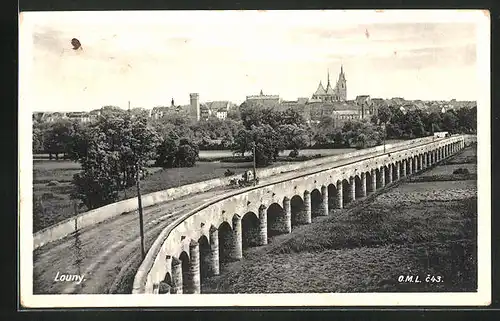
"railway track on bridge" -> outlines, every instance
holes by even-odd
[[[80,230],[60,240],[53,242],[35,250],[33,254],[33,294],[76,293],[96,294],[109,293],[130,293],[130,285],[137,269],[141,263],[140,252],[140,239],[136,212],[129,212],[92,226]],[[145,223],[145,236],[146,250],[149,250],[162,231],[181,217],[201,206],[215,202],[221,198],[223,194],[233,190],[228,186],[188,196],[144,209]],[[395,148],[382,152],[376,152],[361,156],[298,171],[289,172],[261,179],[259,187],[323,171],[369,158],[407,149],[407,145],[403,148]],[[57,274],[83,274],[85,279],[81,284],[70,284],[53,280]]]
[[[158,238],[146,257],[145,261],[136,275],[134,282],[134,293],[142,293],[146,280],[147,276],[150,272],[151,265],[154,259],[158,254],[163,243],[168,237],[170,233],[186,219],[198,212],[202,211],[212,205],[238,195],[242,195],[253,190],[259,189],[279,183],[283,183],[292,179],[298,179],[323,172],[329,170],[368,160],[376,157],[378,158],[385,155],[391,156],[390,153],[403,152],[409,149],[415,149],[421,147],[425,147],[446,140],[446,138],[440,138],[422,143],[415,141],[415,144],[405,145],[404,147],[398,146],[383,152],[376,152],[359,156],[344,160],[339,161],[325,165],[321,165],[305,170],[296,171],[292,173],[288,173],[267,179],[261,182],[258,187],[252,187],[241,189],[236,192],[226,194],[215,200],[201,206],[183,216],[163,231],[161,236]],[[445,147],[441,146],[436,147],[440,149],[439,154],[435,154],[440,162],[445,156]],[[417,161],[415,158],[414,169],[412,170],[416,171]],[[424,157],[419,155],[419,162],[421,161],[420,157]],[[408,155],[404,152],[403,156]],[[160,273],[156,270],[155,274]],[[419,163],[419,167],[423,166]]]

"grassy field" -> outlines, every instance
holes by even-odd
[[[401,183],[372,199],[365,199],[342,210],[333,210],[328,217],[316,217],[311,224],[295,228],[291,234],[276,236],[267,246],[245,249],[243,260],[222,265],[222,275],[207,279],[202,286],[202,293],[283,293],[372,292],[477,291],[477,180],[449,180],[460,156],[454,160],[455,165],[438,166],[423,174],[429,178],[444,175],[446,179]],[[419,282],[400,282],[399,278],[408,276],[419,277]],[[474,168],[474,164],[469,163],[461,167]],[[474,149],[463,154],[474,153]]]
[[[48,154],[34,155],[33,168],[33,195],[34,199],[33,230],[35,232],[75,215],[79,212],[87,211],[86,207],[75,210],[74,202],[69,198],[73,188],[71,182],[74,174],[80,172],[80,164],[67,160],[48,160]],[[252,168],[252,162],[217,162],[212,160],[223,157],[232,157],[231,151],[200,151],[200,158],[204,158],[203,161],[198,161],[193,168],[182,168],[164,169],[157,167],[149,167],[148,170],[151,174],[141,183],[141,190],[143,194],[149,193],[224,176],[224,172],[228,169],[238,174]],[[305,150],[300,153],[307,158],[320,153],[324,156],[335,155],[350,151],[354,149],[322,149],[318,150]],[[136,196],[136,187],[132,187],[120,193],[119,200],[121,200]],[[278,166],[286,162],[278,161],[271,166]]]
[[[63,160],[58,161],[40,160],[35,160],[33,166],[33,195],[34,199],[33,230],[35,232],[72,216],[76,213],[70,196],[73,186],[71,183],[73,175],[80,171],[80,165],[71,161]],[[252,167],[251,163],[234,163],[198,162],[195,167],[189,168],[176,168],[172,169],[152,168],[147,168],[152,174],[142,181],[141,188],[142,193],[144,194],[192,183],[219,177],[224,177],[224,173],[228,168],[236,173],[242,173],[246,170]],[[136,194],[135,186],[120,193],[120,199],[133,198]],[[50,181],[58,181],[54,186],[50,186]],[[81,208],[79,212],[87,211],[86,208]]]

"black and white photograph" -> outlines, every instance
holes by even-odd
[[[328,10],[242,11],[159,11],[21,12],[19,17],[20,39],[19,75],[20,299],[23,307],[60,308],[68,307],[305,306],[489,305],[491,300],[490,165],[490,19],[487,10]]]

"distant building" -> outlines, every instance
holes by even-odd
[[[138,116],[140,115],[146,117],[151,118],[152,110],[140,107],[135,107],[130,110],[130,112],[132,115],[133,116]]]
[[[318,123],[325,117],[330,117],[336,120],[334,123],[336,127],[338,126],[342,126],[345,121],[355,119],[360,119],[361,117],[358,106],[352,101],[348,102],[318,102],[309,100],[306,104],[301,104],[289,105],[288,108],[290,108],[302,115],[306,122],[311,124]]]
[[[152,119],[156,119],[156,120],[161,118],[166,114],[171,111],[172,111],[172,108],[160,106],[156,106],[158,107],[153,107],[150,114]]]
[[[357,106],[358,106],[360,113],[360,118],[370,117],[373,113],[373,107],[372,109],[373,104],[369,95],[360,95],[356,97],[355,101]]]
[[[228,111],[223,109],[220,109],[216,111],[216,117],[219,119],[223,120],[227,118]]]
[[[400,97],[394,97],[390,99],[389,98],[388,102],[390,105],[394,105],[399,106],[404,104],[405,103],[405,99]]]
[[[312,101],[330,102],[339,101],[346,101],[346,82],[345,75],[343,71],[343,67],[342,65],[337,82],[335,87],[333,89],[330,83],[329,70],[327,76],[327,85],[326,90],[323,86],[321,80],[316,91],[312,96]]]
[[[197,93],[191,93],[190,96],[190,116],[196,118],[196,119],[198,122],[201,118],[201,113],[199,99],[199,94]]]
[[[371,106],[371,114],[373,115],[377,115],[380,107],[387,107],[389,106],[385,99],[379,98],[372,98],[371,101],[372,105]]]
[[[67,113],[66,114],[66,118],[67,118],[72,121],[76,121],[84,123],[88,122],[92,119],[91,118],[88,112],[69,112]]]
[[[351,120],[360,119],[359,111],[351,109],[346,109],[348,110],[334,110],[331,115],[334,120],[335,127],[342,127],[344,123]]]
[[[264,107],[272,107],[280,104],[281,101],[279,95],[264,95],[262,90],[261,90],[259,95],[254,95],[246,96],[246,100],[245,102],[249,105],[260,105]]]
[[[227,115],[232,105],[229,101],[214,101],[210,102],[206,102],[200,105],[201,115],[201,120],[207,120],[211,117],[215,117],[219,119],[223,119],[227,118]]]
[[[66,120],[80,122],[85,123],[91,121],[92,118],[89,112],[34,112],[32,117],[33,121],[42,122],[54,122],[60,120]]]
[[[45,113],[43,112],[33,112],[32,115],[32,120],[35,122],[41,122]]]

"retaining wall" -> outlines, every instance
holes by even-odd
[[[36,249],[48,243],[62,238],[80,229],[99,223],[116,216],[138,210],[137,198],[132,198],[104,206],[75,216],[48,227],[33,234],[33,249]],[[230,180],[236,178],[241,178],[240,174],[234,176],[219,178],[181,186],[143,195],[142,198],[142,204],[144,208],[183,197],[195,193],[203,192],[218,187],[229,185]],[[257,176],[261,178],[267,177],[296,170],[345,159],[383,151],[384,147],[381,145],[373,148],[363,149],[349,153],[326,157],[268,168],[258,170]],[[410,146],[432,141],[437,139],[431,137],[425,137],[423,138],[386,145],[387,150],[397,147]]]

